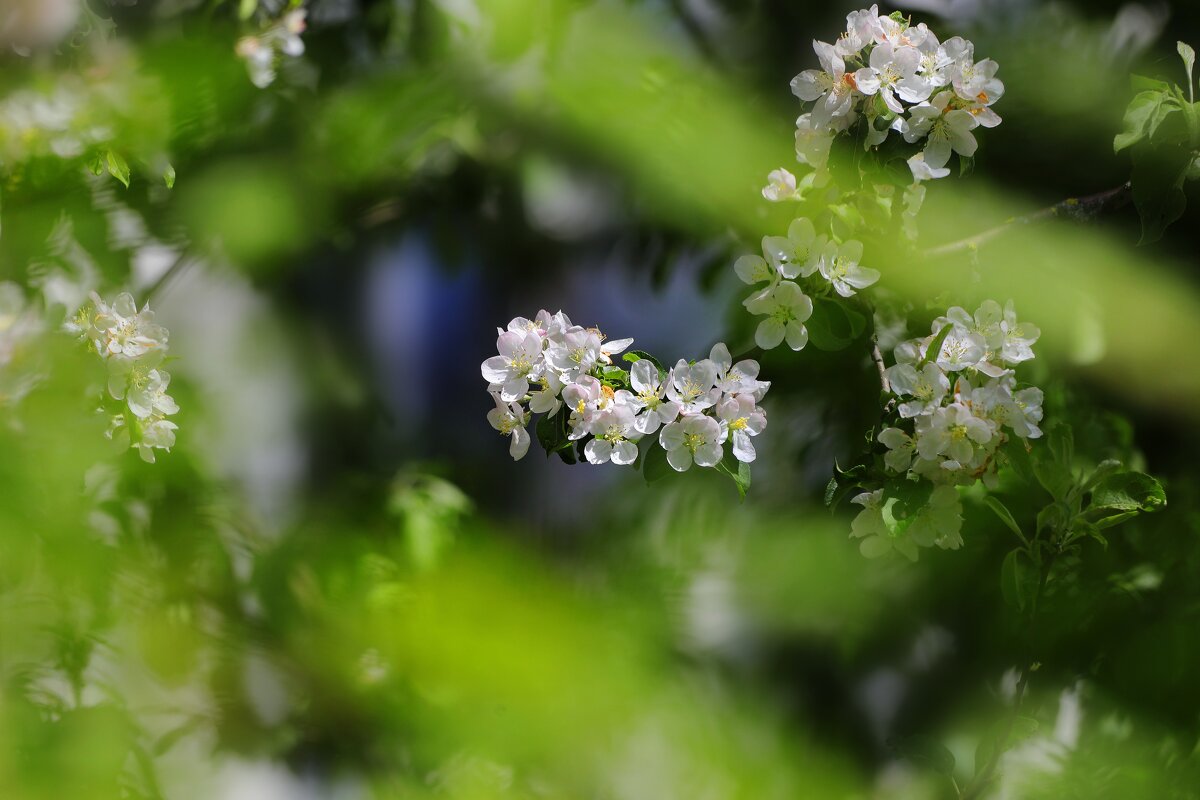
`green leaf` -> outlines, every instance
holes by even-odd
[[[954,327],[952,324],[947,323],[942,327],[929,345],[924,356],[917,365],[918,370],[926,364],[936,360],[944,342]]]
[[[1156,511],[1165,506],[1167,502],[1164,490],[1159,482],[1151,476],[1138,472],[1127,472],[1106,476],[1093,489],[1089,509],[1101,509],[1121,512]]]
[[[1181,143],[1165,143],[1152,148],[1141,147],[1134,150],[1133,168],[1131,178],[1133,200],[1142,221],[1142,234],[1139,244],[1147,244],[1159,240],[1166,228],[1182,216],[1186,208],[1187,200],[1183,186],[1193,159],[1192,151]]]
[[[1092,526],[1098,530],[1104,530],[1113,527],[1129,520],[1139,515],[1141,511],[1128,511],[1121,512],[1096,520]],[[1089,535],[1094,535],[1089,531]]]
[[[1053,534],[1060,533],[1067,523],[1067,515],[1064,504],[1060,501],[1056,501],[1040,509],[1037,519],[1037,532],[1047,531]]]
[[[640,360],[646,360],[654,364],[661,374],[667,372],[662,363],[654,356],[646,352],[638,350],[634,350],[623,353],[623,358],[626,362],[635,363]]]
[[[1023,549],[1013,549],[1003,560],[1001,572],[1001,583],[1002,593],[1006,602],[1022,611],[1033,602],[1037,589],[1038,578],[1036,568]]]
[[[1171,91],[1171,84],[1161,80],[1138,75],[1131,75],[1131,87],[1135,92],[1156,91],[1167,93]]]
[[[164,170],[163,177],[164,182],[168,189],[173,189],[176,181],[176,171],[172,164],[168,164]]]
[[[642,469],[644,478],[649,485],[669,475],[674,471],[667,460],[665,449],[656,443],[652,442],[646,453]]]
[[[1151,138],[1168,114],[1179,109],[1167,91],[1150,90],[1141,92],[1134,97],[1127,108],[1124,117],[1124,131],[1114,138],[1114,151],[1119,152],[1147,138]]]
[[[105,161],[108,172],[122,183],[127,189],[130,184],[130,169],[126,160],[118,153],[112,150],[108,150],[105,157]]]
[[[1177,51],[1181,57],[1184,63],[1188,78],[1188,83],[1189,95],[1192,91],[1193,83],[1193,72],[1195,60],[1195,50],[1189,45],[1181,41],[1177,41]]]
[[[538,441],[546,453],[547,458],[556,450],[559,443],[559,435],[557,415],[554,419],[544,414],[538,421],[535,427],[535,433]],[[560,409],[560,415],[563,413]]]
[[[826,351],[836,351],[843,350],[855,341],[865,330],[867,321],[865,316],[847,304],[830,298],[819,298],[814,301],[812,314],[805,323],[810,343],[816,348]]]
[[[994,496],[989,495],[984,498],[985,503],[1007,527],[1014,532],[1021,541],[1025,542],[1027,541],[1019,526],[1011,513],[1003,503]]]
[[[255,12],[258,6],[258,0],[240,0],[238,10],[238,18],[244,21],[249,19]]]
[[[606,381],[612,383],[617,383],[625,386],[629,386],[629,373],[621,368],[614,366],[606,366],[601,369],[600,374],[601,378]]]
[[[738,469],[735,478],[735,482],[739,491],[741,499],[744,500],[751,486],[751,471],[749,463],[739,462]]]
[[[1050,429],[1043,443],[1033,449],[1032,461],[1034,474],[1040,484],[1057,500],[1064,501],[1075,484],[1072,468],[1073,456],[1073,433],[1068,425],[1059,424]]]
[[[949,775],[953,773],[956,763],[955,758],[951,751],[935,739],[925,736],[915,736],[894,739],[889,743],[898,755],[919,766],[926,767],[944,775]]]
[[[99,176],[105,171],[104,156],[104,151],[93,153],[87,160],[87,167],[94,175]]]
[[[1117,472],[1122,468],[1122,464],[1119,460],[1113,459],[1104,459],[1096,468],[1092,473],[1084,487],[1085,490],[1089,490],[1106,477]]]

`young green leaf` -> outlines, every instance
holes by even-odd
[[[1188,87],[1189,101],[1194,103],[1194,88],[1193,71],[1195,60],[1195,50],[1189,45],[1181,41],[1177,41],[1177,50],[1184,63],[1188,79]]]
[[[1133,98],[1126,110],[1124,118],[1124,131],[1114,139],[1114,151],[1119,152],[1147,138],[1151,138],[1168,114],[1180,109],[1167,91],[1150,90],[1141,92]]]
[[[1028,543],[1026,538],[1011,513],[1007,508],[1000,500],[993,496],[989,495],[984,498],[984,502],[1009,529],[1013,531],[1022,542]]]
[[[1154,477],[1138,472],[1127,472],[1106,476],[1093,489],[1089,509],[1101,509],[1121,512],[1134,511],[1157,511],[1167,504],[1165,493],[1160,483]]]
[[[952,331],[954,326],[950,324],[944,324],[927,348],[924,356],[917,365],[918,370],[926,364],[936,360],[940,352],[945,340]]]
[[[168,189],[173,189],[176,179],[176,171],[172,164],[167,164],[163,174],[164,182]]]
[[[122,183],[127,189],[130,184],[130,169],[126,160],[118,153],[112,150],[108,150],[106,154],[105,161],[108,172]]]
[[[1026,609],[1033,602],[1038,580],[1035,566],[1023,549],[1013,549],[1003,560],[1001,572],[1001,585],[1003,597],[1008,604],[1020,610]]]

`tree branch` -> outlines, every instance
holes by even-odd
[[[1014,227],[1062,217],[1080,221],[1089,221],[1105,210],[1124,206],[1130,198],[1131,184],[1127,182],[1113,189],[1079,198],[1068,198],[1060,202],[1027,215],[1013,218],[1000,225],[968,238],[938,246],[924,251],[925,258],[936,258],[968,250],[974,250]]]
[[[891,390],[890,382],[886,373],[886,368],[883,357],[877,342],[873,340],[872,345],[871,357],[876,366],[879,373],[881,389],[884,394],[889,394]]]

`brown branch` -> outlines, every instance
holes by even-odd
[[[1106,209],[1123,207],[1130,199],[1131,185],[1127,182],[1117,188],[1079,198],[1069,198],[1030,214],[1010,219],[1004,223],[973,236],[926,250],[923,255],[927,258],[936,258],[964,251],[971,251],[1017,226],[1026,225],[1057,218],[1066,218],[1078,221],[1090,221]]]

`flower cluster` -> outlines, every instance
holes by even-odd
[[[971,158],[978,146],[973,132],[978,127],[993,128],[1002,122],[991,106],[1004,94],[1004,84],[995,77],[998,66],[992,59],[975,60],[973,43],[957,36],[943,42],[923,23],[913,25],[901,15],[879,16],[877,6],[848,14],[846,29],[834,44],[813,42],[821,68],[804,70],[791,81],[793,94],[813,106],[797,120],[796,147],[798,161],[814,168],[818,176],[825,171],[833,138],[860,125],[865,148],[880,146],[893,130],[909,144],[923,143],[922,150],[907,160],[915,182],[949,175],[946,165],[952,153]],[[764,194],[769,199],[785,199],[795,193],[794,179],[774,174]]]
[[[294,9],[285,14],[259,34],[242,37],[237,43],[235,49],[237,55],[245,61],[251,81],[259,88],[266,88],[274,82],[276,75],[276,66],[280,56],[298,57],[304,53],[305,45],[300,36],[307,28],[307,12],[303,9]]]
[[[175,443],[176,425],[166,418],[180,411],[178,405],[167,392],[171,375],[160,368],[168,348],[168,331],[156,323],[148,303],[139,311],[133,296],[122,292],[110,306],[93,292],[91,306],[85,306],[65,326],[67,330],[90,344],[108,367],[107,390],[112,399],[122,403],[121,413],[112,416],[108,435],[121,451],[135,446],[143,460],[154,463],[154,449],[169,450]]]
[[[544,310],[531,320],[520,316],[498,331],[497,354],[482,363],[481,371],[495,404],[487,417],[493,428],[511,439],[510,453],[515,460],[525,456],[531,439],[527,429],[533,412],[546,415],[538,427],[547,426],[548,449],[558,448],[552,432],[561,425],[563,447],[581,446],[588,463],[634,464],[640,439],[656,434],[670,466],[681,473],[692,466],[715,467],[723,460],[725,443],[730,441],[733,456],[745,464],[756,459],[752,439],[766,427],[766,415],[758,405],[771,384],[758,379],[759,365],[751,360],[734,363],[725,344],[714,345],[708,358],[694,362],[679,360],[673,368],[665,369],[650,355],[634,351],[623,356],[632,365],[628,371],[614,365],[612,356],[625,352],[633,339],[607,340],[598,330],[575,325],[561,311],[553,315]]]
[[[895,401],[891,424],[876,437],[886,449],[883,459],[888,472],[910,482],[926,480],[934,486],[927,502],[902,525],[888,504],[897,501],[883,489],[857,495],[852,501],[864,507],[854,522],[852,536],[861,537],[864,554],[877,555],[894,548],[915,560],[917,547],[934,545],[955,550],[960,544],[961,509],[954,486],[970,485],[981,479],[991,488],[996,485],[996,451],[1011,435],[1028,440],[1041,437],[1042,393],[1037,387],[1018,388],[1014,368],[1034,357],[1032,347],[1041,333],[1035,325],[1018,321],[1011,302],[1004,308],[988,299],[972,314],[956,306],[934,321],[930,336],[901,343],[895,350],[896,364],[885,371]]]
[[[758,325],[755,336],[756,343],[763,349],[772,349],[785,340],[793,350],[801,350],[808,343],[808,333],[804,325],[813,312],[813,300],[795,280],[806,279],[806,288],[816,296],[828,295],[831,291],[845,298],[878,281],[880,272],[860,265],[863,252],[863,244],[855,240],[838,242],[817,233],[811,220],[801,218],[793,221],[786,237],[768,236],[762,239],[762,255],[743,255],[734,265],[735,272],[743,282],[751,285],[764,284],[742,303],[751,314],[766,317]]]

